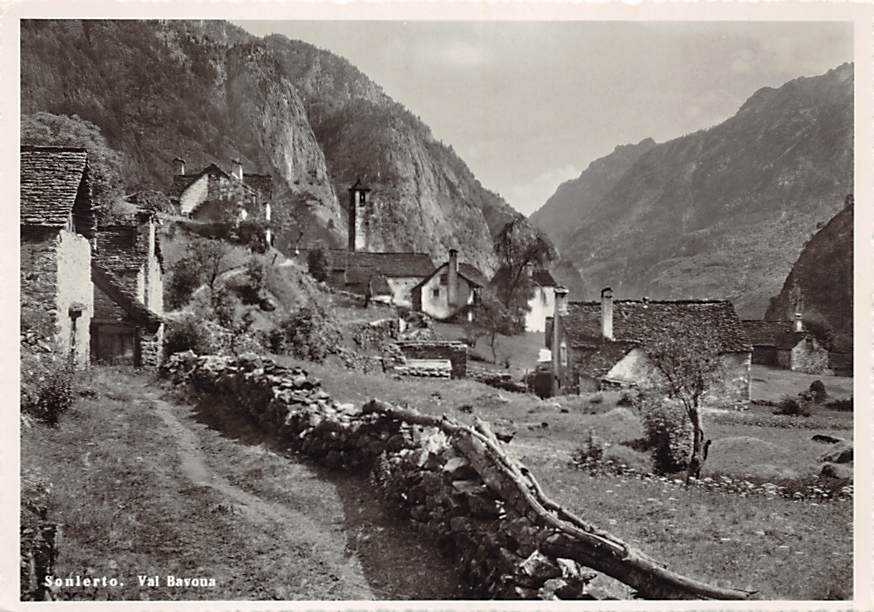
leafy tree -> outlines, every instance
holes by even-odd
[[[473,336],[477,338],[487,336],[492,354],[493,362],[497,362],[497,339],[499,335],[512,335],[519,332],[519,320],[517,315],[503,304],[492,292],[486,291],[481,296],[479,303],[472,308],[472,321],[470,325]]]
[[[317,280],[324,283],[328,278],[330,267],[330,263],[328,255],[323,248],[319,247],[310,251],[307,256],[307,264],[309,273]]]
[[[196,289],[202,285],[206,285],[212,298],[217,287],[217,282],[226,265],[226,259],[230,252],[230,248],[228,244],[220,240],[207,238],[197,238],[187,245],[186,254],[171,266],[170,278],[167,284],[167,303],[173,308],[180,308],[186,304]]]
[[[57,115],[45,112],[40,112],[30,115],[23,115],[21,119],[21,143],[27,145],[81,147],[88,151],[89,175],[92,191],[92,196],[98,215],[98,222],[102,224],[110,223],[123,214],[124,184],[122,177],[122,156],[110,147],[98,126],[77,116]]]
[[[518,217],[504,225],[495,237],[493,246],[499,262],[492,284],[498,299],[504,307],[524,317],[524,313],[528,310],[528,302],[532,287],[526,271],[529,267],[538,268],[544,267],[556,258],[556,252],[548,240],[539,232],[533,230],[528,226],[523,217]]]
[[[713,337],[705,330],[694,331],[675,329],[668,325],[647,349],[647,355],[661,376],[661,385],[668,396],[680,402],[691,425],[692,448],[687,465],[686,484],[692,476],[698,478],[707,456],[710,440],[706,440],[702,421],[701,408],[703,398],[724,373],[721,358]]]
[[[295,193],[273,206],[271,224],[275,234],[283,236],[287,243],[288,247],[292,252],[300,248],[302,241],[312,228],[312,206],[318,202],[318,197],[307,191],[299,193]]]

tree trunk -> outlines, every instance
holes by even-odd
[[[700,408],[696,406],[689,410],[689,415],[693,430],[693,448],[688,462],[687,475],[685,481],[687,487],[691,478],[700,478],[701,469],[706,458],[705,443],[705,437],[701,419]]]

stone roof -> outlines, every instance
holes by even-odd
[[[557,284],[554,278],[548,270],[542,269],[533,271],[531,278],[533,282],[542,287],[555,287]]]
[[[744,330],[751,344],[755,346],[775,346],[778,336],[792,332],[793,328],[793,322],[789,321],[744,320],[742,323]]]
[[[425,277],[430,275],[434,268],[433,262],[430,255],[424,253],[406,252],[366,252],[356,251],[352,252],[342,249],[326,249],[332,271],[352,271],[356,269],[367,269],[381,272],[386,278],[409,277]],[[300,258],[305,262],[308,253],[311,249],[300,249]]]
[[[151,332],[156,331],[163,321],[162,317],[152,311],[139,301],[134,293],[129,290],[120,279],[97,261],[92,259],[91,268],[92,280],[94,284],[125,311],[126,315],[125,320],[135,325],[141,326]]]
[[[720,352],[749,352],[751,348],[744,330],[731,302],[722,300],[643,301],[629,300],[614,300],[613,333],[615,342],[625,342],[644,347],[663,333],[696,335],[700,337],[704,333],[708,334]],[[598,347],[601,343],[601,302],[569,302],[568,314],[562,318],[562,324],[570,347]]]
[[[481,271],[471,264],[464,262],[460,262],[458,265],[458,273],[472,283],[480,287],[484,287],[488,285],[489,281]]]
[[[66,225],[72,212],[77,230],[90,238],[95,224],[88,177],[87,152],[82,148],[22,146],[20,166],[20,191],[21,201],[20,220],[22,225],[27,225],[62,228]]]
[[[575,360],[578,370],[592,377],[599,378],[604,376],[636,346],[632,343],[620,342],[607,342],[592,350],[579,352]]]

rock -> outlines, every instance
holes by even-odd
[[[816,442],[832,444],[841,443],[846,443],[846,439],[825,434],[814,434],[811,439]]]
[[[538,591],[538,598],[545,600],[558,600],[559,598],[556,593],[560,589],[567,589],[568,584],[563,578],[552,578],[545,581],[542,586]]]
[[[853,465],[834,463],[825,463],[822,467],[820,474],[821,477],[844,479],[848,479],[852,481],[853,477]]]
[[[516,577],[518,583],[526,586],[535,587],[543,584],[547,579],[561,577],[562,571],[560,567],[551,559],[542,554],[539,550],[535,550],[518,566]]]
[[[447,474],[454,480],[474,480],[478,476],[476,470],[471,466],[466,458],[462,457],[454,457],[449,459],[443,467],[443,472]]]
[[[840,445],[836,448],[822,455],[820,461],[824,463],[848,463],[853,461],[853,445],[846,443]]]

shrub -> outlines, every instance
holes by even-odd
[[[824,383],[820,380],[814,380],[809,387],[809,392],[814,402],[818,403],[822,403],[827,397],[827,392]]]
[[[56,556],[55,543],[56,526],[47,519],[51,496],[51,484],[37,472],[23,469],[20,484],[21,499],[20,510],[20,595],[22,601],[41,601],[45,599],[45,577],[53,574],[54,562]]]
[[[64,358],[52,352],[38,353],[22,348],[20,397],[22,410],[51,425],[57,424],[60,415],[72,405],[75,395],[74,383],[75,367],[71,358]]]
[[[593,430],[589,429],[581,447],[576,450],[573,458],[582,463],[587,462],[601,462],[603,457],[606,446],[603,440],[595,435]]]
[[[640,472],[646,473],[651,471],[651,458],[646,452],[637,451],[630,447],[623,444],[614,444],[605,449],[603,457],[603,461],[612,461],[614,465],[622,465]]]
[[[177,309],[186,305],[194,292],[202,283],[202,274],[193,261],[188,258],[182,258],[171,267],[169,277],[165,289],[165,297],[170,308]]]
[[[853,398],[851,397],[847,399],[835,399],[830,401],[825,404],[825,407],[831,410],[846,412],[853,412]]]
[[[278,327],[271,331],[269,338],[269,343],[272,350],[277,353],[289,354],[299,358],[320,362],[324,360],[327,356],[338,351],[342,338],[341,332],[335,322],[319,310],[310,306],[305,306],[281,322]]]
[[[308,272],[318,281],[323,282],[327,280],[329,272],[330,264],[328,257],[324,249],[317,248],[310,251],[307,256],[307,262]]]
[[[635,388],[633,389],[629,389],[623,390],[617,402],[617,406],[624,407],[628,407],[637,406],[641,399],[641,392]]]
[[[212,352],[211,334],[204,322],[199,318],[193,315],[189,315],[177,320],[168,320],[164,341],[164,350],[166,355],[190,350],[198,354],[207,354]]]
[[[641,399],[641,419],[647,448],[651,451],[655,468],[658,471],[666,473],[679,471],[685,468],[692,449],[692,428],[684,409],[678,402],[654,396]]]
[[[247,304],[259,304],[261,301],[261,296],[265,289],[266,281],[266,274],[264,261],[261,258],[253,256],[246,262],[246,273],[247,283],[239,289],[239,293],[243,302]]]
[[[794,398],[786,395],[779,403],[774,413],[779,415],[800,416],[809,417],[811,414],[810,404],[802,398]]]

